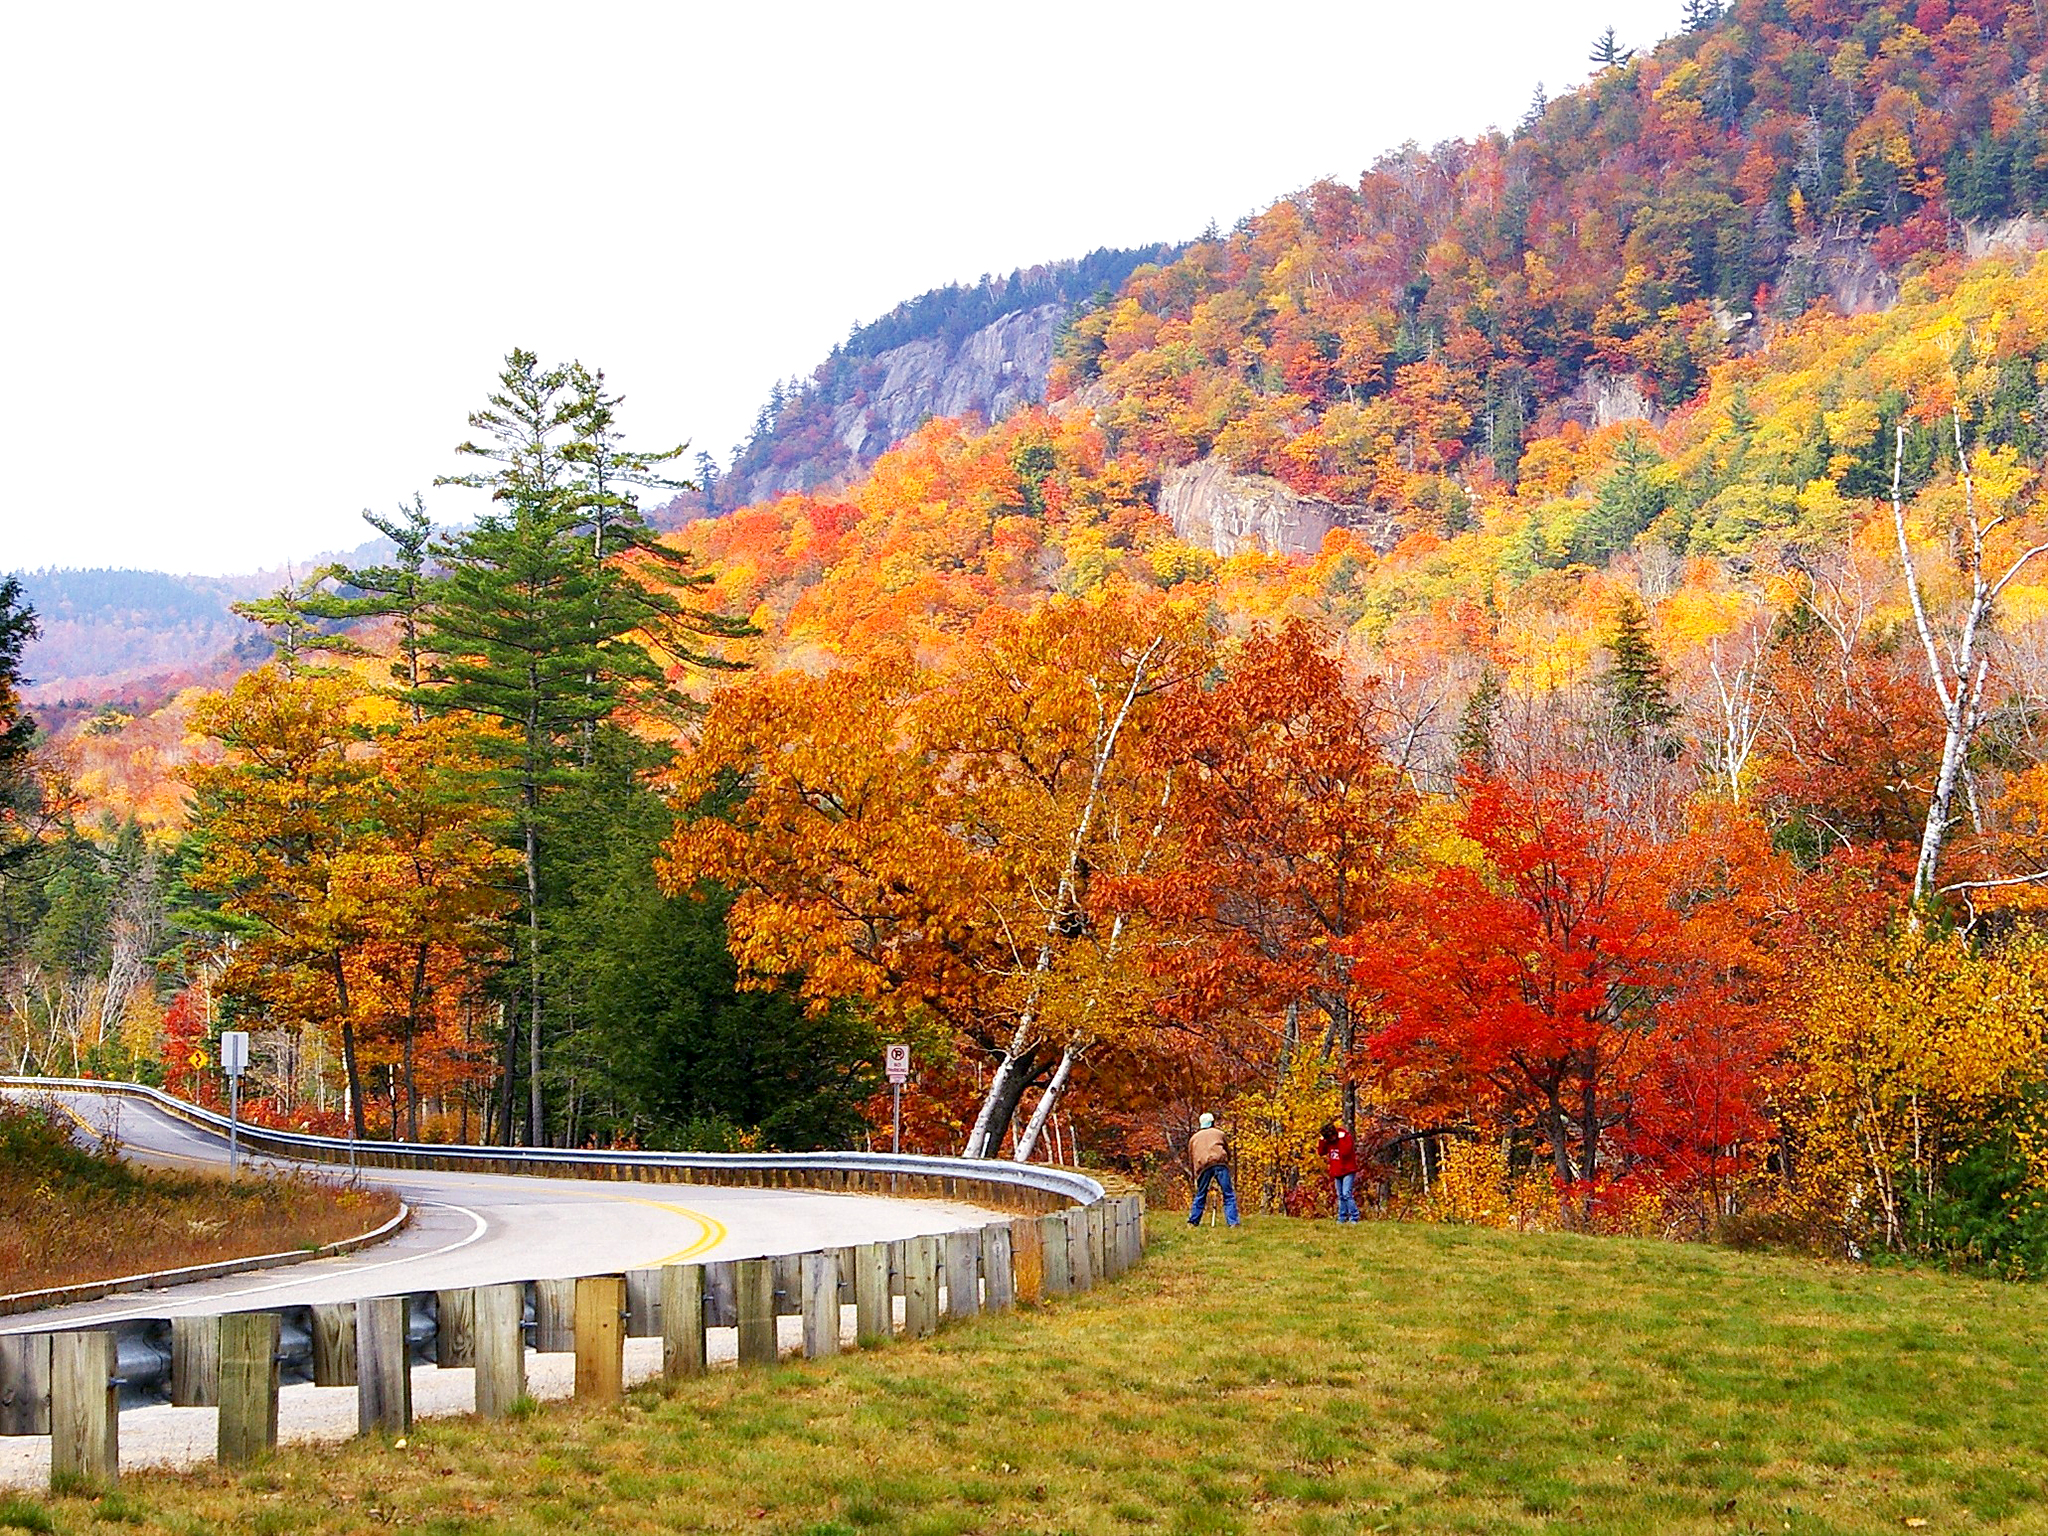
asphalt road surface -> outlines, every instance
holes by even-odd
[[[396,1190],[412,1209],[412,1221],[398,1236],[355,1253],[0,1318],[0,1334],[88,1326],[117,1321],[354,1300],[361,1297],[600,1273],[676,1262],[744,1258],[896,1239],[981,1225],[999,1214],[964,1203],[797,1191],[365,1168],[361,1180]],[[30,1094],[55,1100],[96,1133],[111,1130],[133,1161],[167,1167],[225,1166],[226,1139],[173,1118],[146,1102],[112,1094]],[[108,1277],[127,1273],[116,1254],[109,1256]],[[323,1175],[346,1171],[314,1165]]]

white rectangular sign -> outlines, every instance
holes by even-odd
[[[249,1033],[242,1031],[225,1031],[221,1037],[221,1061],[224,1072],[230,1077],[238,1077],[246,1071],[249,1059]]]
[[[902,1083],[908,1080],[910,1069],[910,1047],[906,1044],[889,1044],[885,1050],[885,1066],[888,1079],[893,1083]]]

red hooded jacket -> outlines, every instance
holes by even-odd
[[[1348,1174],[1356,1175],[1357,1161],[1355,1139],[1348,1130],[1339,1128],[1334,1139],[1323,1140],[1319,1147],[1325,1159],[1328,1176],[1333,1180]]]

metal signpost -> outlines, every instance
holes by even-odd
[[[888,1078],[892,1085],[893,1112],[892,1117],[892,1152],[901,1153],[902,1089],[910,1073],[910,1047],[906,1044],[889,1044],[885,1052],[885,1065]]]
[[[221,1064],[229,1084],[230,1164],[231,1175],[238,1171],[238,1137],[237,1130],[240,1078],[247,1069],[249,1057],[249,1033],[242,1031],[224,1031],[221,1037]]]

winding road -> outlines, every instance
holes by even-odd
[[[672,1262],[745,1258],[897,1239],[979,1226],[998,1214],[959,1202],[785,1190],[364,1168],[362,1182],[394,1189],[413,1211],[408,1227],[384,1242],[346,1256],[314,1260],[0,1318],[0,1334],[83,1327],[137,1319],[346,1301],[371,1296],[620,1271]],[[59,1104],[95,1135],[111,1132],[132,1161],[162,1166],[226,1166],[226,1138],[184,1122],[145,1101],[79,1092],[0,1090]],[[113,1255],[109,1274],[122,1272],[118,1255]]]

